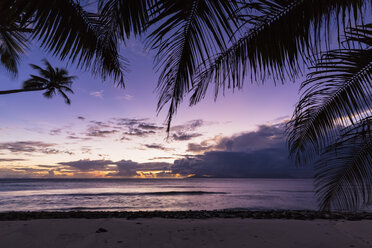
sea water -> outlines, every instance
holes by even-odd
[[[0,211],[71,211],[75,210],[88,211],[135,211],[170,210],[174,211],[189,210],[247,209],[252,210],[290,209],[297,210],[301,209],[316,210],[317,206],[313,188],[313,179],[219,179],[205,178],[201,179],[193,178],[191,179],[0,179]]]

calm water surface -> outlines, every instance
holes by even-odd
[[[68,211],[73,210],[98,211],[119,211],[182,210],[199,210],[232,209],[240,208],[257,210],[272,209],[317,209],[316,201],[314,195],[312,179],[195,179],[173,180],[159,179],[155,180],[125,179],[114,180],[110,179],[0,179],[0,211]]]

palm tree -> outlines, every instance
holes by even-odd
[[[70,88],[74,79],[77,77],[73,76],[68,76],[67,70],[60,68],[53,68],[47,60],[43,60],[46,67],[45,69],[33,64],[30,65],[33,69],[38,70],[39,76],[35,75],[31,75],[31,78],[23,82],[23,89],[8,90],[4,91],[0,91],[0,95],[16,93],[24,92],[37,91],[41,91],[46,90],[43,94],[45,97],[50,98],[59,93],[64,99],[67,105],[68,104],[72,103],[66,93],[73,93],[72,89]]]
[[[301,87],[304,92],[301,99],[297,105],[292,119],[289,123],[289,132],[288,141],[291,155],[300,166],[315,161],[316,174],[315,179],[316,191],[321,209],[325,210],[338,209],[356,209],[372,203],[372,23],[348,30],[344,48],[337,49],[325,52],[312,69],[313,70]]]

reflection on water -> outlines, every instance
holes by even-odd
[[[97,179],[0,179],[0,211],[28,211],[77,210],[124,211],[155,210],[206,210],[240,208],[249,209],[316,209],[316,203],[311,179],[196,179],[174,180],[159,179],[155,180],[145,179],[109,179],[105,180]]]

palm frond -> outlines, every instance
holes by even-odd
[[[24,89],[36,89],[45,88],[46,80],[43,78],[36,78],[35,75],[31,75],[31,78],[27,80],[24,81],[22,87]],[[43,80],[40,80],[41,79]]]
[[[16,11],[13,10],[10,5],[6,2],[1,2],[0,5],[0,60],[2,64],[7,70],[13,74],[17,74],[17,66],[20,59],[20,55],[24,54],[28,46],[27,34],[31,31],[27,26],[27,24],[22,20],[22,16]]]
[[[326,148],[325,152],[320,156],[316,164],[315,184],[320,208],[329,211],[333,209],[342,210],[356,210],[372,203],[372,116],[361,120],[356,125],[348,127],[342,130],[340,138],[333,144]]]
[[[368,47],[372,47],[372,38],[371,40],[372,34],[372,23],[366,23],[368,24],[361,25],[354,28],[350,28],[350,29],[346,31],[347,39],[347,41],[349,41],[363,44]]]
[[[58,92],[63,98],[66,104],[70,105],[71,104],[71,100],[69,98],[61,88],[60,89],[59,87]]]
[[[124,40],[133,34],[137,35],[142,33],[147,25],[149,20],[149,15],[151,12],[152,6],[154,6],[156,1],[154,0],[99,0],[98,4],[98,8],[100,16],[100,21],[104,23],[106,27],[110,28],[113,34],[117,34]]]
[[[153,49],[157,49],[155,61],[157,68],[161,69],[158,84],[159,99],[158,106],[158,112],[169,102],[169,108],[167,120],[169,130],[172,118],[184,96],[188,92],[191,87],[191,80],[198,65],[212,54],[224,48],[226,43],[227,38],[232,36],[235,23],[234,14],[237,8],[236,2],[227,0],[214,1],[210,0],[163,0],[153,7],[153,11],[149,25],[157,28],[148,36],[147,45]]]
[[[35,0],[31,1],[27,0],[3,0],[11,3],[13,7],[23,14],[24,17],[32,20],[33,36],[41,42],[41,46],[49,51],[63,60],[68,60],[75,63],[83,68],[87,68],[92,69],[93,73],[98,74],[105,78],[107,76],[113,77],[120,85],[123,85],[123,72],[125,69],[125,61],[119,54],[117,48],[117,40],[115,40],[115,35],[112,35],[99,20],[98,15],[85,11],[80,5],[78,1],[70,0],[50,0],[47,5],[44,0]]]
[[[50,99],[50,98],[54,97],[54,96],[56,93],[56,89],[54,88],[48,88],[43,94],[43,96]]]
[[[359,42],[363,43],[361,48],[340,49],[330,51],[324,54],[323,58],[313,67],[313,71],[308,76],[309,78],[303,83],[301,88],[305,89],[300,101],[297,105],[293,116],[288,126],[288,141],[290,153],[295,160],[297,164],[305,164],[311,160],[338,135],[339,127],[345,127],[358,121],[359,119],[371,116],[372,112],[372,48],[362,40],[367,37],[370,42],[372,39],[372,35],[367,35],[372,29],[366,27],[358,30],[365,35]],[[357,34],[354,31],[354,36],[350,36],[355,38]]]
[[[250,76],[251,81],[264,81],[268,78],[282,82],[287,79],[294,79],[302,69],[309,56],[319,53],[322,47],[328,47],[328,43],[333,30],[329,27],[335,23],[341,31],[346,27],[350,20],[357,21],[358,16],[363,17],[363,10],[368,1],[356,0],[267,0],[259,0],[255,1],[248,1],[244,9],[251,9],[250,13],[245,15],[246,25],[242,27],[247,29],[244,35],[228,49],[210,59],[201,65],[195,78],[195,85],[190,102],[191,106],[204,98],[210,84],[215,82],[215,97],[217,97],[220,88],[242,88],[245,77]]]
[[[59,89],[64,92],[68,92],[69,93],[74,94],[74,91],[70,88],[67,86],[60,86]]]

